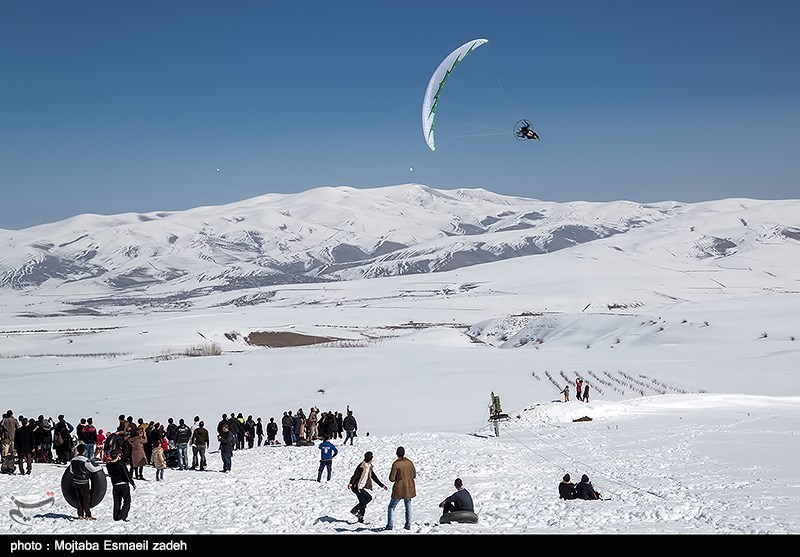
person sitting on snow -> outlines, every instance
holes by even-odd
[[[460,478],[456,478],[454,484],[456,491],[450,496],[444,499],[438,506],[443,509],[443,514],[456,511],[467,511],[474,512],[474,507],[472,498],[469,492],[463,487],[463,483]]]
[[[559,484],[558,488],[559,494],[560,499],[571,500],[577,498],[576,490],[576,486],[570,480],[572,479],[568,473],[563,476],[563,480]]]
[[[595,490],[587,475],[583,474],[581,478],[581,482],[576,486],[576,494],[578,499],[593,500],[602,499],[601,494],[596,491]]]

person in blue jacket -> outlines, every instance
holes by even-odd
[[[327,481],[330,481],[332,472],[332,459],[338,455],[338,449],[334,444],[330,442],[328,435],[325,435],[324,440],[318,447],[321,452],[320,462],[318,472],[317,482],[321,482],[323,470],[327,469]]]

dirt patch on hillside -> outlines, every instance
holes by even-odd
[[[272,348],[304,346],[343,340],[338,338],[302,334],[291,332],[279,332],[258,331],[250,333],[244,340],[251,345],[268,347]]]

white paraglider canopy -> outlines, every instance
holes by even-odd
[[[488,42],[488,39],[474,39],[462,45],[448,55],[437,68],[430,79],[425,93],[422,110],[422,123],[425,139],[431,150],[435,150],[434,137],[434,118],[443,86],[454,69],[466,56],[476,48]]]

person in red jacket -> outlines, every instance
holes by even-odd
[[[104,453],[103,449],[106,438],[106,436],[103,429],[99,429],[97,433],[97,443],[94,457],[104,461]]]

